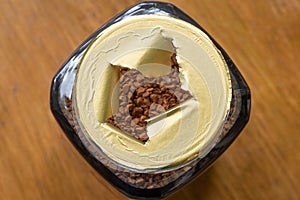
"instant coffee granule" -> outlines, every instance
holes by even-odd
[[[171,69],[168,74],[156,77],[146,77],[141,72],[136,69],[132,69],[120,66],[114,66],[119,68],[119,74],[120,78],[119,83],[119,99],[118,112],[108,119],[107,118],[107,123],[111,124],[126,133],[145,143],[149,138],[147,134],[147,120],[161,114],[187,100],[193,97],[191,93],[181,88],[181,82],[179,76],[179,66],[176,60],[176,54],[174,53],[171,58]]]

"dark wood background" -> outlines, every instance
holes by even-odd
[[[120,11],[137,2],[133,0],[112,1],[106,0],[0,0],[0,138],[0,199],[7,200],[41,200],[63,199],[112,200],[127,199],[95,172],[79,154],[66,138],[54,119],[49,108],[49,90],[52,77],[66,59],[78,45],[100,26]],[[242,133],[234,143],[209,170],[190,184],[167,199],[172,200],[221,199],[226,200],[239,199],[300,199],[300,82],[300,0],[197,0],[171,1],[192,17],[210,33],[230,55],[246,79],[252,91],[252,111],[249,123]]]

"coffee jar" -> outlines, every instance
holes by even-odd
[[[197,23],[173,4],[157,2],[141,2],[125,10],[104,24],[79,46],[66,61],[53,78],[50,94],[51,111],[68,138],[92,167],[121,192],[132,198],[141,199],[159,199],[165,197],[183,186],[209,167],[230,145],[240,133],[248,121],[250,112],[250,90],[234,63],[216,41]]]

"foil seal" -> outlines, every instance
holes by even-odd
[[[209,38],[200,30],[186,22],[168,16],[148,15],[141,15],[126,19],[111,26],[99,34],[87,50],[82,60],[77,73],[75,93],[77,113],[88,137],[101,148],[104,153],[113,160],[126,166],[137,169],[152,169],[178,165],[188,161],[197,156],[205,155],[214,145],[229,109],[231,98],[231,81],[227,65],[222,56]],[[169,62],[170,56],[175,52],[180,69],[180,78],[182,83],[181,87],[190,91],[194,98],[185,102],[173,109],[167,111],[163,117],[147,127],[150,137],[145,144],[139,142],[122,131],[105,123],[106,119],[116,111],[116,102],[118,95],[117,89],[119,78],[118,71],[115,66],[122,66],[136,69],[149,76],[158,76],[166,73],[170,70]]]

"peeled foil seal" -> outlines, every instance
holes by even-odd
[[[126,166],[138,169],[158,168],[177,165],[188,161],[201,154],[205,155],[207,151],[211,148],[220,128],[227,113],[231,96],[230,89],[230,78],[224,60],[220,59],[218,51],[212,44],[209,39],[203,36],[203,41],[199,41],[199,35],[195,35],[196,40],[191,37],[189,42],[177,29],[187,29],[174,18],[159,16],[144,16],[146,23],[143,23],[139,17],[133,17],[110,27],[119,32],[110,32],[109,28],[99,35],[89,48],[82,61],[77,74],[76,91],[77,112],[88,136],[94,142],[98,145],[105,154],[113,160]],[[118,110],[119,84],[120,75],[118,66],[135,68],[147,76],[160,76],[170,72],[170,58],[174,52],[180,67],[180,78],[183,89],[188,90],[194,98],[188,100],[158,116],[148,119],[147,131],[150,139],[144,144],[117,128],[107,124],[106,120]],[[212,77],[206,77],[194,66],[199,58],[194,61],[186,57],[187,52],[181,45],[190,42],[190,52],[195,48],[203,48],[198,56],[203,60],[199,64],[217,65],[217,69],[220,77],[225,76],[224,80],[227,88],[221,91],[222,86],[216,84],[225,84],[216,80],[212,83],[206,82]],[[225,96],[221,96],[216,101],[213,95],[217,95],[222,92]],[[218,124],[213,124],[216,115],[218,119]],[[213,109],[217,108],[223,109],[218,113]],[[206,52],[212,47],[216,50]],[[148,26],[151,22],[157,26]],[[201,58],[201,53],[207,57]],[[192,35],[199,33],[188,32]],[[209,76],[215,72],[208,72]],[[166,20],[161,24],[157,23]],[[213,131],[212,126],[216,126]]]

